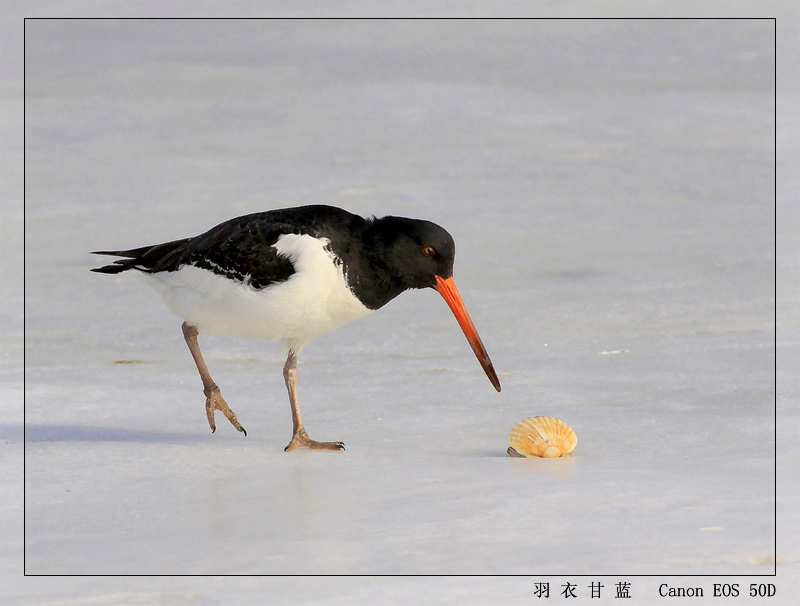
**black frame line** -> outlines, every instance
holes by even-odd
[[[26,380],[27,343],[26,316],[27,286],[24,266],[27,249],[26,210],[27,159],[26,78],[27,21],[52,20],[104,21],[114,17],[24,17],[23,22],[23,553],[23,577],[70,578],[247,578],[300,577],[317,578],[332,577],[365,578],[388,577],[448,578],[483,578],[564,579],[581,578],[626,580],[632,578],[668,578],[672,579],[712,577],[717,578],[777,578],[777,487],[778,483],[777,462],[778,433],[777,428],[777,375],[778,371],[777,352],[777,228],[778,224],[777,193],[777,80],[778,74],[777,17],[550,17],[544,18],[522,17],[446,17],[402,18],[338,17],[279,17],[275,18],[257,17],[124,17],[119,20],[130,21],[143,20],[180,21],[266,20],[333,21],[390,20],[423,21],[439,20],[468,21],[512,20],[516,21],[547,20],[571,21],[576,20],[618,20],[641,21],[682,20],[698,21],[707,20],[773,20],[773,68],[773,193],[774,233],[773,248],[774,260],[773,349],[774,358],[773,407],[774,444],[773,449],[774,498],[773,507],[773,569],[772,573],[734,574],[693,573],[689,574],[646,573],[596,574],[587,573],[573,574],[401,574],[305,574],[150,574],[32,573],[27,573],[27,494],[25,482],[27,477]]]

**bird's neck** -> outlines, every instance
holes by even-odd
[[[346,277],[349,287],[365,306],[374,310],[380,308],[400,294],[411,287],[391,268],[388,262],[390,248],[393,242],[389,223],[392,217],[366,220],[361,233],[362,246],[354,246],[351,250],[341,252]]]

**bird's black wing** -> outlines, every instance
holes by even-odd
[[[118,273],[132,268],[149,273],[176,271],[186,265],[193,265],[232,279],[250,284],[253,288],[261,289],[274,282],[286,281],[296,270],[289,259],[280,255],[273,246],[282,234],[307,234],[316,237],[329,237],[338,230],[363,223],[362,218],[337,208],[324,206],[306,206],[251,214],[226,221],[198,236],[156,245],[123,251],[100,251],[96,253],[124,257],[113,264],[91,270],[103,273]]]
[[[294,272],[294,267],[290,260],[280,255],[273,247],[281,235],[300,232],[296,227],[272,221],[267,217],[249,215],[227,221],[196,237],[123,251],[99,251],[95,253],[125,257],[110,264],[91,271],[114,274],[131,269],[152,273],[176,271],[187,265],[192,265],[243,283],[249,283],[253,288],[261,289],[274,282],[286,281]]]
[[[95,253],[125,257],[112,264],[91,270],[103,273],[118,273],[132,268],[148,273],[154,273],[175,271],[187,265],[192,265],[249,285],[260,290],[272,283],[284,281],[294,273],[294,267],[290,260],[280,255],[273,247],[281,235],[301,232],[296,227],[272,221],[267,217],[260,218],[255,214],[227,221],[196,237],[124,251],[99,251]]]

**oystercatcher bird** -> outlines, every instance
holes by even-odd
[[[215,431],[214,411],[219,410],[239,432],[247,433],[222,396],[205,363],[196,338],[201,333],[280,340],[289,352],[283,370],[292,412],[293,434],[286,451],[302,446],[316,449],[343,450],[343,442],[319,442],[309,438],[301,419],[297,395],[297,355],[308,341],[379,309],[407,289],[435,288],[448,304],[491,383],[499,393],[501,387],[492,364],[452,279],[455,241],[445,229],[429,221],[391,216],[367,219],[333,206],[313,205],[255,213],[228,220],[198,236],[134,249],[92,253],[123,258],[91,271],[114,274],[136,269],[162,296],[170,310],[183,320],[183,335],[200,374],[206,398],[206,412],[211,431]]]

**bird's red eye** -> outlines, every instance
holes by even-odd
[[[434,247],[430,246],[424,246],[422,250],[423,250],[423,253],[427,256],[432,256],[436,254],[436,251]]]

